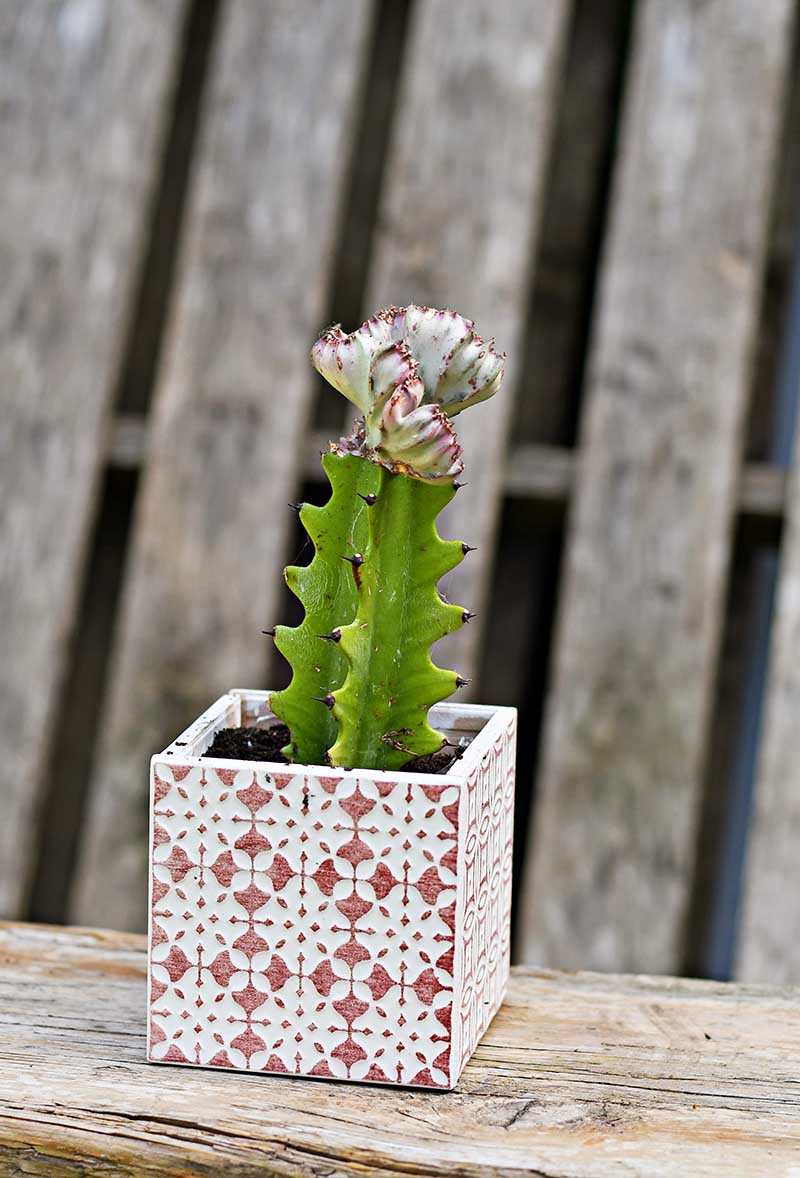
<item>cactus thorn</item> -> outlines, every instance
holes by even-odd
[[[341,640],[341,629],[337,627],[327,634],[322,634],[318,635],[319,638],[337,643]]]
[[[462,613],[462,622],[465,624],[469,622],[473,618],[477,615],[475,612],[465,609]]]
[[[305,504],[302,502],[291,502],[287,504],[291,509],[295,510],[299,514]]]
[[[470,485],[466,482],[454,481],[452,485],[454,490],[458,490],[464,487]]]
[[[357,553],[352,556],[342,556],[341,559],[349,562],[355,568],[359,568],[364,562],[363,554]]]
[[[333,693],[327,693],[324,697],[311,697],[315,702],[319,702],[325,705],[328,709],[332,709],[335,704],[335,699]]]
[[[456,687],[459,688],[465,687],[471,683],[471,679],[462,677],[461,675],[456,675]]]
[[[276,636],[276,628],[264,630],[263,629],[262,634],[275,638]]]
[[[366,505],[372,507],[377,501],[377,495],[371,492],[366,495],[359,493],[359,497],[363,500]]]
[[[462,550],[465,557],[468,553],[476,550],[475,546],[471,546],[465,543],[462,543]]]

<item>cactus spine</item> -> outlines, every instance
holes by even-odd
[[[333,445],[322,461],[333,491],[325,507],[301,506],[300,517],[316,549],[309,567],[288,567],[285,580],[304,606],[304,621],[296,628],[276,627],[275,643],[294,669],[290,686],[272,696],[272,710],[289,725],[291,738],[285,752],[290,761],[392,770],[442,747],[445,739],[428,725],[428,709],[465,683],[457,673],[436,667],[429,656],[432,643],[468,622],[471,612],[442,600],[437,582],[461,561],[470,548],[458,541],[443,542],[436,530],[436,517],[456,493],[455,478],[464,467],[450,418],[496,393],[502,380],[504,359],[475,332],[471,322],[452,312],[412,307],[382,310],[349,337],[338,327],[322,334],[311,355],[318,370],[363,412],[351,436]]]

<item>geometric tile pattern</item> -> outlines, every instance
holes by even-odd
[[[152,775],[150,967],[148,1058],[157,1062],[444,1088],[452,1087],[502,999],[507,978],[514,756],[512,725],[461,780],[335,771],[323,776],[210,760],[184,766],[155,758]]]
[[[464,897],[461,903],[459,944],[463,947],[463,960],[458,964],[461,977],[458,1016],[461,1020],[459,1074],[502,1002],[509,975],[510,953],[510,916],[512,889],[513,820],[515,779],[516,723],[514,718],[483,755],[480,765],[471,769],[463,789],[460,821],[465,832],[459,868]]]

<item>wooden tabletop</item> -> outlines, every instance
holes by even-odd
[[[453,1094],[148,1065],[145,1057],[145,942],[143,937],[93,930],[0,924],[0,1174],[47,1175],[266,1175],[509,1175],[526,1173],[554,1178],[800,1175],[800,990],[668,979],[516,969],[507,1000]]]

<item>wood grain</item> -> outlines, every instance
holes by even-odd
[[[798,787],[800,694],[800,673],[797,654],[800,649],[800,448],[795,454],[788,504],[788,519],[782,547],[777,597],[771,639],[770,662],[762,737],[749,838],[736,974],[742,978],[793,981],[800,980],[800,946],[795,932],[800,925],[800,791]]]
[[[745,877],[743,837],[747,837],[754,784],[742,778],[759,777],[756,765],[750,764],[756,742],[763,744],[764,708],[758,697],[766,697],[767,647],[774,620],[777,551],[786,533],[771,529],[752,544],[750,527],[739,531],[729,581],[723,641],[715,694],[714,717],[707,763],[692,917],[687,964],[690,973],[711,971],[713,976],[730,976],[735,963],[731,942],[741,917]],[[771,463],[762,470],[783,475],[785,504],[792,455],[791,412],[797,389],[790,358],[793,323],[797,318],[789,299],[797,299],[797,234],[800,203],[800,40],[795,36],[772,205],[768,255],[761,301],[761,311],[745,441],[747,456]],[[793,939],[780,937],[787,959],[793,956]],[[758,918],[771,925],[775,923],[769,909]]]
[[[443,516],[443,531],[477,546],[478,552],[445,580],[447,597],[479,613],[472,623],[441,643],[441,661],[469,678],[475,670],[493,556],[502,482],[503,454],[512,416],[516,358],[520,345],[557,88],[569,6],[568,0],[537,0],[523,5],[514,0],[429,0],[414,9],[398,105],[398,121],[389,158],[367,299],[367,309],[411,303],[453,308],[475,320],[479,332],[493,335],[510,356],[504,386],[493,402],[475,407],[457,419],[457,432],[465,450],[467,483]]]
[[[0,6],[0,156],[3,174],[0,196],[0,385],[3,394],[0,445],[0,727],[3,738],[0,779],[4,818],[0,827],[0,912],[11,916],[24,906],[36,841],[33,834],[55,708],[76,611],[103,450],[105,419],[113,396],[150,194],[155,182],[185,8],[181,0],[57,0],[10,0]]]
[[[581,453],[569,537],[532,850],[525,888],[520,944],[525,959],[552,964],[669,972],[679,966],[689,890],[709,704],[715,672],[741,432],[756,325],[770,186],[786,73],[792,5],[781,0],[754,7],[746,1],[661,4],[648,0],[638,10],[591,357]]]
[[[744,876],[736,975],[746,979],[800,980],[800,949],[794,931],[800,920],[798,855],[800,851],[800,804],[798,800],[798,708],[800,685],[796,664],[800,637],[800,437],[796,439],[791,471],[783,470],[789,485],[773,615],[767,689],[762,714],[761,738]],[[797,329],[786,306],[786,288],[796,281],[797,209],[800,192],[800,75],[795,64],[774,226],[775,250],[773,283],[767,283],[766,330],[760,343],[764,355],[751,413],[754,418],[776,394],[776,373],[791,380],[792,373],[779,373],[779,366],[786,363],[787,337]],[[772,453],[780,455],[780,443],[772,442]],[[757,437],[766,451],[770,440]],[[762,435],[772,419],[761,425]]]
[[[797,991],[677,980],[515,970],[506,1002],[452,1094],[155,1066],[145,1063],[145,938],[115,933],[6,924],[0,928],[0,1173],[56,1177],[84,1175],[170,1176],[345,1175],[504,1176],[526,1173],[554,1178],[737,1178],[787,1178],[800,1152],[800,997]]]
[[[80,918],[129,928],[140,925],[145,885],[148,759],[235,680],[260,686],[267,658],[262,629],[273,622],[291,515],[286,502],[297,497],[302,443],[312,389],[309,343],[320,328],[328,269],[371,10],[367,0],[350,4],[346,21],[334,0],[274,0],[261,4],[235,0],[224,6],[195,169],[179,282],[159,382],[112,667],[110,688],[73,906]]]

